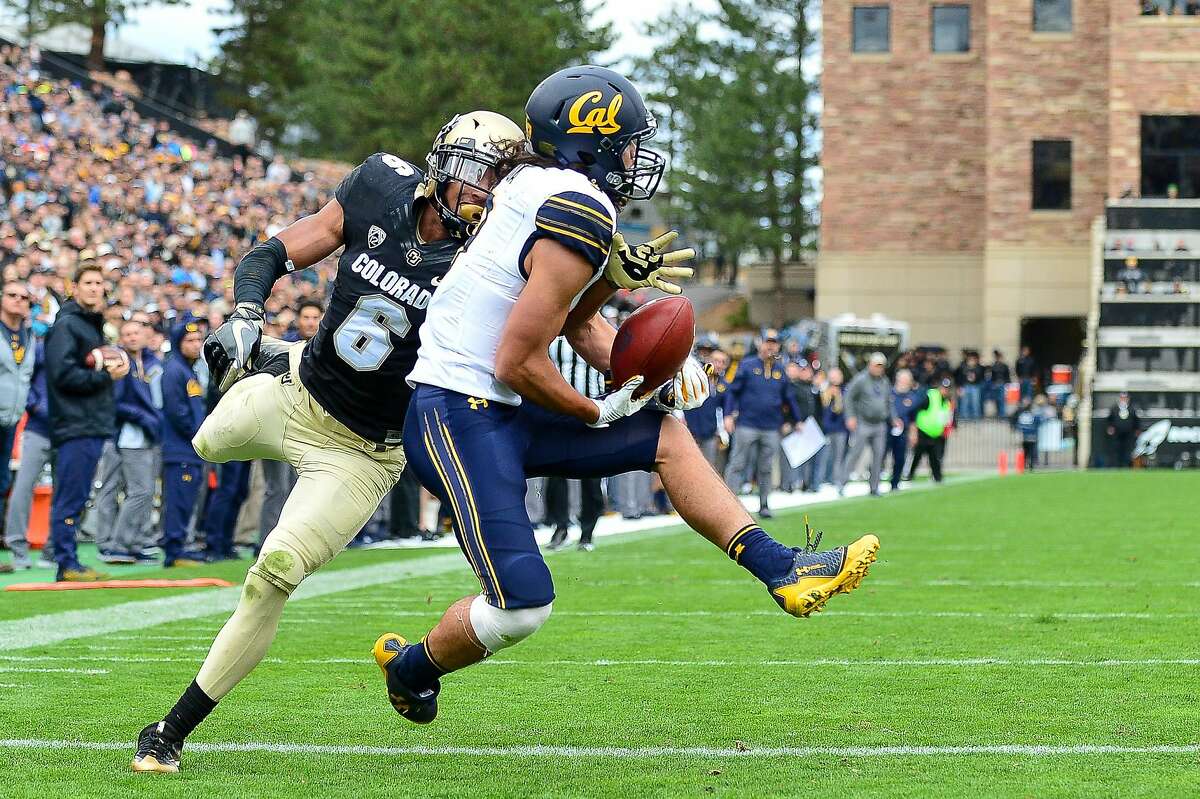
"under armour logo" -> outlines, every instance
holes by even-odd
[[[371,225],[368,232],[367,240],[369,248],[374,249],[379,247],[386,240],[386,232],[376,225]]]
[[[488,400],[485,398],[468,397],[468,402],[472,410],[476,410],[481,407],[486,408],[488,407]]]
[[[431,279],[431,286],[435,287],[439,286],[441,282],[443,277],[442,275],[438,275]]]
[[[413,248],[408,250],[405,258],[408,265],[415,267],[421,262],[422,258],[421,254],[417,249]]]

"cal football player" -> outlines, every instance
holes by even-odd
[[[640,398],[642,377],[635,377],[601,400],[589,399],[570,387],[547,357],[549,343],[563,330],[571,346],[597,369],[607,370],[615,330],[596,312],[617,287],[656,286],[678,294],[670,280],[691,272],[673,265],[692,252],[663,253],[673,234],[630,248],[616,231],[617,211],[629,201],[651,198],[663,172],[664,158],[644,147],[656,127],[636,88],[619,73],[586,65],[554,73],[536,88],[526,104],[529,154],[499,162],[500,175],[483,220],[430,304],[416,365],[408,380],[416,385],[402,435],[410,462],[423,483],[453,509],[458,540],[481,584],[482,594],[457,600],[422,641],[412,644],[392,632],[379,637],[374,649],[394,709],[416,723],[434,720],[441,677],[527,638],[548,619],[554,597],[551,575],[537,547],[523,500],[527,476],[595,477],[642,469],[657,471],[675,508],[693,528],[761,580],[784,611],[803,617],[821,608],[832,595],[856,588],[874,559],[879,540],[868,534],[849,546],[823,552],[783,546],[756,525],[705,459],[683,424]],[[686,409],[700,405],[709,393],[708,376],[694,359],[675,378],[669,394],[672,407]]]
[[[520,128],[500,114],[479,111],[457,117],[441,130],[427,158],[428,174],[406,161],[386,153],[373,154],[342,181],[334,198],[316,214],[298,221],[246,254],[235,271],[236,310],[205,342],[205,356],[224,395],[192,441],[198,454],[212,462],[260,459],[289,461],[299,478],[246,578],[239,606],[217,636],[197,676],[163,720],[150,724],[141,732],[132,766],[135,771],[177,772],[183,740],[262,658],[274,637],[285,601],[302,580],[337,555],[361,528],[400,476],[406,462],[400,440],[409,391],[404,379],[417,359],[418,333],[434,291],[461,245],[468,225],[478,218],[495,178],[494,167],[501,154],[525,141]],[[261,338],[265,303],[277,278],[320,261],[344,245],[329,306],[314,339],[292,345]]]

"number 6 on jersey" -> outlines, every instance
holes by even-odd
[[[411,327],[405,308],[382,294],[374,294],[361,297],[352,312],[337,329],[334,339],[336,352],[344,361],[357,371],[374,371],[381,366],[393,350],[392,335],[402,338],[406,336]]]

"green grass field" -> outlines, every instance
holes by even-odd
[[[380,631],[420,635],[450,601],[476,588],[461,556],[443,551],[345,552],[308,597],[294,597],[268,660],[220,705],[187,745],[180,775],[134,775],[128,771],[132,741],[143,724],[160,717],[192,677],[225,612],[194,615],[237,589],[183,592],[115,591],[0,595],[0,797],[229,796],[904,796],[1193,796],[1200,792],[1200,573],[1194,502],[1200,480],[1185,473],[1044,474],[973,482],[813,508],[810,516],[831,547],[867,530],[881,537],[880,559],[858,592],[832,600],[824,613],[805,621],[783,615],[754,580],[694,534],[682,529],[602,539],[595,552],[551,555],[558,593],[554,616],[534,638],[444,682],[440,717],[430,727],[414,728],[391,711],[369,649]],[[793,544],[802,539],[802,516],[782,513],[768,528]],[[203,570],[237,581],[248,562]],[[21,647],[51,633],[61,641]]]

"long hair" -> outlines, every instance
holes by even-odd
[[[508,144],[503,150],[500,158],[494,167],[497,181],[502,179],[521,166],[528,165],[551,168],[562,168],[558,161],[551,157],[536,153],[529,149],[526,141],[516,141]]]

